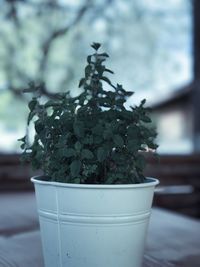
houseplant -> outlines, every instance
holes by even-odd
[[[85,76],[80,80],[79,87],[84,89],[78,97],[71,97],[69,93],[57,94],[51,99],[45,102],[41,100],[40,87],[33,84],[25,91],[35,93],[29,104],[30,112],[28,118],[28,126],[33,120],[35,131],[34,143],[29,144],[28,135],[21,138],[24,159],[30,161],[34,168],[43,170],[44,175],[31,178],[35,186],[42,238],[45,266],[50,267],[64,266],[71,267],[140,267],[142,259],[145,237],[153,195],[153,190],[158,181],[152,178],[145,178],[143,174],[145,160],[141,152],[150,149],[157,149],[154,140],[156,134],[155,130],[149,127],[151,120],[148,115],[149,109],[145,107],[145,100],[138,106],[131,107],[128,111],[124,106],[127,98],[133,94],[124,90],[121,84],[114,85],[105,74],[113,72],[105,67],[104,62],[109,54],[99,52],[100,43],[93,43],[92,48],[96,51],[87,57],[87,65],[85,69]],[[110,85],[110,90],[103,89],[105,84]]]

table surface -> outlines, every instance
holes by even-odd
[[[187,217],[176,214],[165,210],[157,209],[153,209],[152,212],[149,228],[143,267],[200,267],[200,221]]]
[[[34,194],[30,192],[28,193],[20,193],[0,194],[0,266],[9,267],[17,266],[18,267],[44,267],[42,253],[39,227],[38,224],[38,219]],[[142,267],[200,267],[200,221],[193,219],[160,209],[153,208],[149,228],[145,253]]]

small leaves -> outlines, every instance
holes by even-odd
[[[50,100],[48,101],[44,104],[45,109],[46,108],[51,107],[57,107],[55,106],[59,107],[60,105],[60,103],[59,102],[55,102],[55,100]]]
[[[82,89],[82,93],[75,97],[71,97],[69,92],[56,94],[54,98],[49,98],[44,104],[44,100],[40,98],[42,90],[46,89],[44,84],[36,85],[32,82],[26,92],[32,92],[34,96],[28,105],[29,109],[28,124],[34,119],[35,131],[35,138],[32,144],[28,143],[28,134],[20,139],[23,151],[23,158],[31,162],[33,167],[37,169],[42,169],[45,174],[51,177],[51,181],[74,183],[101,184],[115,184],[138,183],[144,182],[143,172],[145,165],[145,160],[140,151],[154,150],[158,147],[154,142],[156,135],[156,131],[150,127],[146,127],[152,122],[149,116],[150,109],[145,107],[146,99],[142,100],[139,106],[133,106],[130,111],[125,109],[125,103],[128,97],[132,96],[133,92],[125,90],[121,84],[113,84],[106,74],[113,74],[113,71],[107,68],[104,63],[109,56],[107,53],[99,53],[98,51],[101,46],[98,42],[91,45],[95,52],[87,57],[87,62],[84,71],[84,77],[80,80],[79,85]],[[106,82],[106,89],[103,88]]]
[[[83,159],[92,159],[94,156],[92,152],[88,149],[83,149],[81,153],[82,160]]]
[[[44,130],[45,126],[40,120],[37,120],[35,123],[35,129],[38,134],[39,134]]]
[[[128,151],[132,153],[135,152],[137,152],[139,149],[138,140],[137,139],[133,140],[135,139],[131,140],[128,140],[127,147]]]
[[[99,162],[102,162],[106,159],[107,155],[108,154],[106,149],[102,147],[100,147],[99,149],[98,147],[97,154],[97,158]]]
[[[136,167],[140,169],[141,170],[143,170],[145,168],[146,162],[144,156],[140,155],[137,155],[136,162],[135,160],[136,166]]]
[[[91,65],[87,65],[85,68],[85,77],[87,78],[90,74],[92,70],[92,66]]]
[[[115,73],[111,70],[106,68],[105,67],[105,71],[110,73],[113,74]]]
[[[103,127],[101,124],[97,124],[93,129],[92,127],[92,131],[94,135],[102,135],[103,133],[104,128]]]
[[[17,140],[18,141],[22,142],[22,145],[21,143],[20,147],[23,151],[26,147],[26,136],[23,137]]]
[[[114,135],[114,136],[113,140],[116,146],[119,147],[123,147],[124,143],[123,138],[119,135]]]
[[[89,65],[92,61],[92,55],[88,55],[90,56],[87,56],[87,61]]]
[[[92,135],[89,135],[85,136],[85,137],[83,141],[84,144],[92,145],[93,144],[93,140],[94,140]]]
[[[151,123],[152,122],[150,118],[151,117],[149,117],[145,115],[143,115],[142,117],[141,115],[141,120],[146,123]]]
[[[81,168],[81,161],[79,160],[74,160],[70,165],[70,173],[72,177],[73,178],[79,175]]]
[[[97,73],[98,72],[99,77],[102,77],[103,75],[104,70],[105,72],[105,66],[101,65],[97,65],[96,68]]]
[[[85,78],[82,78],[79,83],[78,87],[80,88],[85,82]]]
[[[84,137],[84,123],[80,121],[76,121],[73,126],[74,132],[77,137]]]
[[[28,106],[31,112],[32,111],[35,109],[35,108],[37,104],[37,100],[36,99],[32,99],[29,103]]]
[[[102,53],[97,55],[100,57],[107,57],[108,59],[109,55],[106,53]]]
[[[75,148],[77,152],[81,152],[80,151],[82,147],[82,145],[78,140],[75,144]]]
[[[26,140],[26,136],[23,137],[18,139],[16,140],[18,141],[25,142]]]
[[[86,166],[83,171],[83,175],[87,177],[91,176],[89,175],[94,175],[96,173],[97,169],[97,165],[95,164],[90,164],[86,165]]]
[[[132,124],[131,124],[128,129],[127,132],[129,138],[132,139],[133,139],[133,138],[137,140],[139,136],[139,131],[138,127]]]
[[[95,42],[90,46],[93,48],[97,51],[101,46],[101,44],[99,43],[95,43]]]
[[[81,182],[81,177],[75,177],[77,178],[73,178],[71,182],[75,184],[80,184]]]
[[[109,85],[113,84],[111,82],[107,77],[103,76],[102,78],[101,76],[101,80],[102,80],[109,84]]]
[[[65,148],[63,155],[64,153],[64,156],[68,158],[73,157],[76,155],[76,151],[72,148],[67,148],[66,150]]]
[[[140,106],[142,106],[146,103],[146,99],[143,99],[141,102]]]
[[[36,112],[35,111],[31,111],[28,116],[27,124],[29,125],[31,121],[36,114]]]
[[[158,145],[153,142],[154,141],[149,140],[146,142],[148,147],[154,150],[156,150],[158,147]]]
[[[113,133],[112,133],[111,129],[107,129],[103,132],[103,136],[105,140],[109,140],[113,137]]]

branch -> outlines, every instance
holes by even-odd
[[[16,98],[25,100],[26,99],[23,94],[23,90],[19,89],[21,88],[16,88],[10,85],[9,86],[2,88],[0,88],[0,94],[4,93],[8,91],[10,91]]]
[[[47,89],[45,84],[44,83],[40,85],[39,90],[40,94],[47,97],[51,99],[59,99],[59,94],[57,93],[52,93],[48,91],[50,90]]]
[[[61,4],[58,3],[53,0],[54,1],[48,0],[47,0],[44,2],[40,1],[42,2],[36,2],[29,0],[5,0],[8,2],[16,2],[21,3],[25,5],[32,6],[30,7],[37,8],[39,10],[41,10],[43,8],[45,11],[48,8],[60,10],[66,10],[68,9],[67,5]]]
[[[7,15],[7,18],[11,19],[12,20],[13,20],[15,27],[18,28],[20,27],[20,25],[17,11],[16,2],[15,0],[6,0],[7,3],[9,7]]]
[[[12,85],[8,85],[7,87],[1,88],[0,89],[0,94],[4,93],[8,91],[9,91],[16,97],[20,99],[27,100],[27,98],[25,96],[24,91],[28,90],[26,89],[28,88],[19,88],[15,87]],[[39,88],[39,90],[40,94],[47,97],[47,98],[54,99],[59,99],[59,94],[57,93],[53,93],[49,92],[45,85],[43,83]]]
[[[109,0],[103,1],[101,5],[97,6],[93,4],[92,0],[85,0],[84,4],[79,8],[75,17],[71,23],[62,28],[58,29],[51,33],[48,39],[43,43],[42,47],[43,55],[40,63],[39,64],[39,80],[44,80],[44,73],[47,67],[48,57],[50,53],[53,42],[59,38],[66,34],[75,26],[80,23],[82,19],[88,10],[92,7],[94,8],[95,18],[101,15],[104,11],[114,0]],[[11,16],[12,20],[16,27],[16,30],[19,30],[20,26],[20,21],[18,20],[17,3],[21,3],[33,6],[36,9],[40,10],[41,8],[62,9],[62,6],[65,10],[69,7],[58,4],[49,0],[44,3],[35,2],[31,0],[6,0],[10,8],[9,11],[10,11],[9,15]],[[10,82],[6,87],[0,89],[0,94],[5,90],[11,91],[17,97],[26,99],[23,94],[23,88],[17,88]],[[45,86],[41,88],[41,94],[50,98],[56,98],[57,93],[51,93]],[[28,81],[32,80],[28,76],[21,73],[19,69],[15,70],[19,78],[20,76],[22,80]],[[10,57],[10,61],[7,62],[7,72],[11,75],[11,71],[13,65],[12,62],[12,57]],[[1,38],[5,41],[7,41],[7,48],[14,49],[5,38]],[[11,77],[8,77],[8,81],[13,81]],[[9,54],[13,54],[10,51]]]
[[[42,49],[43,53],[43,58],[40,65],[39,70],[41,74],[41,79],[44,75],[44,72],[46,68],[48,57],[52,44],[57,38],[62,36],[69,32],[69,30],[78,24],[81,20],[87,11],[91,6],[91,0],[87,0],[85,4],[80,8],[74,20],[71,24],[67,26],[57,30],[52,33],[51,35],[43,45]]]

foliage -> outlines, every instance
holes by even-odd
[[[71,97],[69,93],[57,94],[55,98],[42,103],[40,92],[40,88],[44,85],[36,86],[33,82],[26,92],[34,92],[35,95],[29,103],[29,107],[28,126],[32,120],[34,122],[35,132],[34,142],[29,144],[27,135],[19,140],[22,141],[23,158],[30,161],[35,169],[42,169],[47,176],[53,181],[73,183],[94,184],[121,184],[140,183],[144,181],[143,171],[145,164],[145,160],[140,151],[151,149],[156,149],[157,145],[153,142],[156,135],[155,130],[146,126],[152,121],[148,115],[149,109],[145,107],[145,100],[143,100],[139,106],[131,107],[131,110],[127,110],[124,105],[127,99],[133,92],[125,91],[121,84],[114,85],[106,75],[106,73],[114,73],[104,65],[105,60],[109,57],[107,53],[100,53],[99,49],[101,45],[93,42],[92,47],[95,51],[95,53],[87,57],[87,63],[84,77],[80,80],[79,87],[83,88],[83,92],[78,97]],[[105,84],[110,85],[110,90],[105,90]]]

